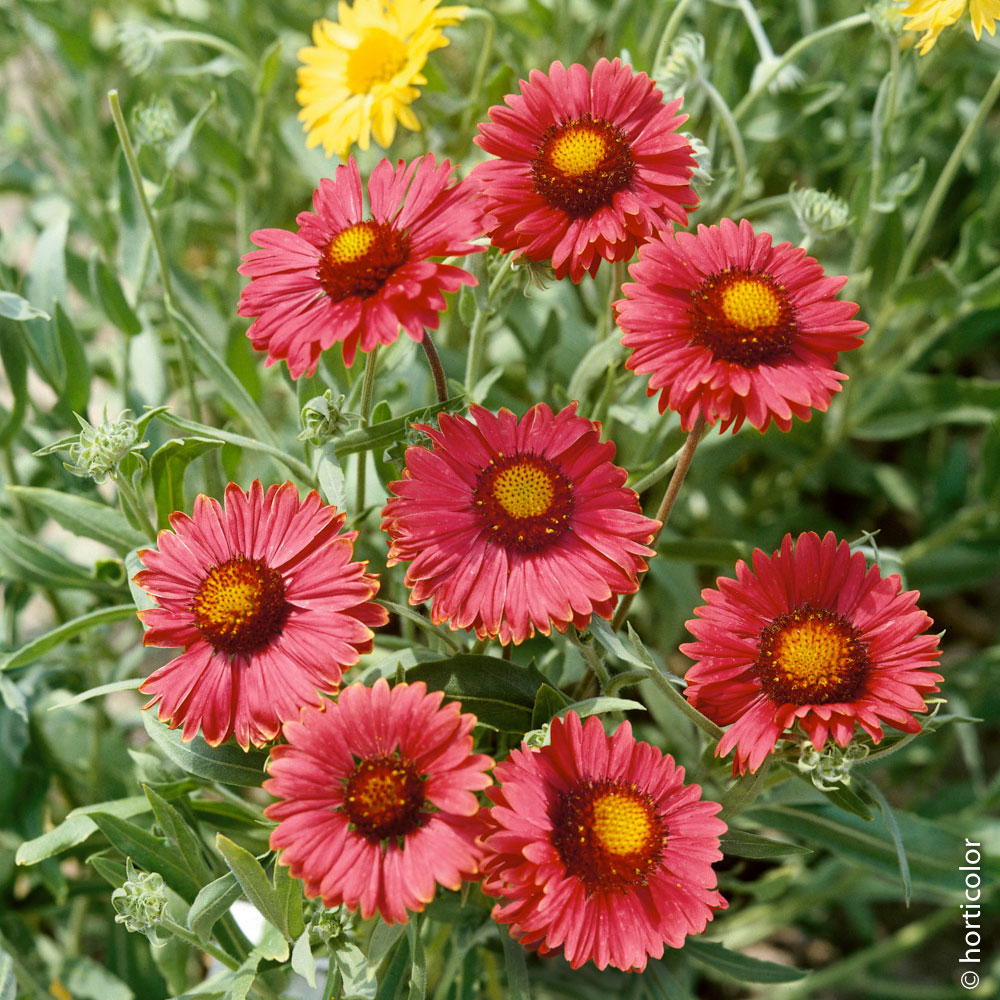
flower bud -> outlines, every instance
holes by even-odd
[[[323,395],[311,398],[303,407],[300,414],[303,430],[298,436],[297,440],[307,440],[318,446],[343,433],[348,427],[351,421],[359,419],[358,415],[344,410],[345,396],[340,393],[334,401],[329,388]]]
[[[790,191],[790,203],[804,234],[813,239],[833,233],[845,227],[850,221],[848,204],[830,192],[821,192],[812,188],[801,188]]]
[[[154,146],[163,146],[175,138],[181,128],[173,105],[167,98],[157,95],[147,102],[137,104],[132,113],[132,125],[137,141]]]
[[[167,903],[166,885],[162,876],[158,873],[137,873],[129,857],[126,862],[127,879],[122,887],[114,890],[111,897],[112,903],[116,911],[115,921],[124,924],[129,932],[149,934],[159,926],[165,914]]]
[[[148,442],[138,443],[139,435],[137,423],[131,417],[131,411],[124,410],[116,421],[108,421],[106,407],[102,423],[96,427],[80,416],[76,415],[82,429],[78,439],[69,446],[70,462],[64,464],[71,473],[82,478],[90,477],[97,483],[102,483],[110,477],[117,478],[120,463],[129,455],[148,447]]]
[[[652,75],[657,84],[668,98],[678,97],[702,75],[705,61],[705,40],[702,35],[693,32],[681,35],[674,43],[662,64],[654,66]]]
[[[128,68],[137,75],[145,73],[162,54],[163,44],[159,34],[156,29],[140,21],[128,21],[118,27],[116,35],[122,59]]]

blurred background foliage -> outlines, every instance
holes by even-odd
[[[998,851],[1000,639],[1000,113],[979,108],[1000,63],[1000,43],[953,29],[922,59],[887,2],[866,13],[845,0],[756,4],[763,32],[778,55],[841,18],[852,22],[801,48],[776,89],[762,84],[762,53],[738,2],[637,3],[606,0],[508,0],[486,3],[495,24],[473,17],[447,31],[452,45],[433,54],[417,109],[424,131],[398,134],[392,159],[433,151],[467,169],[480,158],[474,127],[532,68],[619,55],[658,78],[668,97],[683,94],[689,129],[711,152],[694,224],[745,217],[780,241],[806,242],[829,273],[851,275],[845,292],[871,326],[865,347],[840,359],[851,379],[827,412],[782,432],[706,436],[630,619],[654,658],[683,674],[678,646],[701,589],[758,546],[772,551],[786,532],[831,530],[853,541],[870,532],[883,568],[900,573],[945,634],[943,716],[984,722],[952,721],[866,771],[892,804],[910,860],[913,903],[904,909],[896,853],[882,820],[856,818],[797,781],[780,786],[740,817],[740,824],[808,846],[813,853],[762,859],[728,857],[719,868],[730,910],[710,925],[709,936],[744,954],[814,972],[792,983],[738,983],[710,948],[669,954],[640,978],[528,959],[536,996],[659,996],[955,998],[964,938],[958,906],[964,837]],[[125,560],[143,534],[115,510],[114,488],[71,476],[59,455],[32,453],[79,431],[75,416],[170,407],[147,424],[149,473],[139,486],[159,520],[228,480],[278,482],[290,474],[274,451],[295,457],[336,498],[341,459],[350,485],[358,458],[298,440],[300,406],[329,389],[356,401],[361,365],[347,371],[331,350],[313,378],[291,383],[283,366],[265,370],[234,311],[243,281],[235,270],[255,228],[288,227],[335,164],[305,146],[294,98],[296,57],[324,5],[218,0],[102,4],[72,0],[0,2],[0,291],[22,296],[39,316],[6,298],[0,321],[0,400],[2,627],[0,654],[0,949],[12,956],[22,996],[122,1000],[179,994],[197,965],[188,946],[151,947],[111,921],[110,886],[125,864],[112,830],[79,825],[80,839],[24,868],[14,854],[77,808],[124,798],[149,830],[140,779],[173,803],[199,836],[221,828],[258,853],[267,843],[236,795],[183,773],[150,750],[128,679],[148,675],[164,654],[141,648]],[[684,441],[675,416],[660,415],[624,362],[608,309],[624,272],[605,265],[595,281],[548,283],[525,267],[491,300],[486,293],[502,262],[493,256],[480,266],[481,289],[455,297],[437,340],[449,376],[460,393],[473,317],[488,324],[486,366],[470,396],[493,408],[580,400],[581,412],[602,421],[651,514],[665,483],[657,469]],[[403,415],[429,405],[434,391],[418,348],[404,337],[381,358],[374,421],[397,421],[372,451],[365,495],[343,499],[374,571],[385,571],[377,513],[402,464]],[[506,996],[500,936],[479,932],[487,909],[482,901],[463,910],[442,899],[425,925],[430,987],[437,997]],[[716,798],[729,779],[653,686],[643,683],[636,733],[672,752]],[[163,280],[108,110],[107,92],[118,89],[165,246],[175,300],[200,333],[201,354],[164,304]],[[564,640],[535,639],[514,654],[568,691],[584,676],[580,650]],[[435,644],[394,618],[367,664],[433,657]],[[18,657],[25,644],[85,614],[93,627]],[[401,574],[385,575],[381,597],[405,605]],[[837,199],[803,223],[809,188]],[[207,434],[205,427],[265,442],[273,452]],[[384,151],[355,152],[365,176]],[[184,390],[184,365],[198,369],[194,399]],[[122,689],[75,703],[73,697],[106,684]],[[999,971],[982,966],[986,991]],[[213,357],[236,376],[221,381]]]

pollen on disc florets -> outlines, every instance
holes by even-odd
[[[536,456],[505,456],[501,453],[479,473],[474,491],[475,507],[489,540],[520,551],[535,551],[553,542],[567,530],[574,507],[572,488],[567,478],[551,460]]]
[[[281,632],[291,610],[285,596],[285,584],[280,573],[261,560],[240,555],[211,568],[196,590],[191,605],[194,622],[204,638],[218,651],[232,655],[253,653],[267,647]]]
[[[580,118],[547,126],[530,167],[535,190],[552,206],[574,217],[585,217],[611,202],[614,194],[628,186],[635,172],[635,162],[627,136],[618,126],[587,113]]]
[[[863,686],[869,665],[867,644],[861,640],[861,631],[836,612],[804,604],[778,617],[761,631],[758,657],[752,669],[765,691],[775,702],[797,704],[825,704],[855,700]]]
[[[731,267],[707,278],[691,291],[688,310],[692,318],[693,342],[711,351],[715,360],[736,363],[748,368],[775,361],[785,356],[793,342],[797,327],[794,308],[785,288],[768,274]]]
[[[408,233],[396,229],[391,223],[370,220],[355,224],[335,234],[323,249],[317,269],[317,277],[323,289],[333,302],[338,302],[352,296],[367,298],[377,293],[396,269],[407,261],[410,243]]]
[[[344,812],[357,831],[371,842],[380,843],[387,838],[403,836],[424,825],[429,814],[425,812],[424,780],[411,763],[395,754],[358,760],[346,783],[344,791]]]
[[[661,863],[668,832],[651,796],[632,786],[612,781],[586,779],[558,796],[552,816],[552,842],[569,874],[583,882],[589,892],[604,891],[625,891],[633,887],[646,884],[649,876]]]

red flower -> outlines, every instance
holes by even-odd
[[[481,850],[474,841],[482,829],[476,793],[490,784],[491,757],[472,753],[474,715],[461,714],[458,702],[441,705],[443,692],[427,692],[423,683],[390,687],[380,678],[371,689],[356,683],[342,690],[335,702],[325,702],[323,709],[306,708],[298,721],[284,724],[286,743],[272,749],[264,788],[281,801],[268,806],[264,815],[279,822],[269,841],[293,876],[303,880],[307,896],[321,896],[327,908],[343,904],[367,919],[377,911],[387,923],[406,923],[409,911],[419,913],[434,896],[437,883],[458,890],[463,879],[477,878]]]
[[[386,623],[388,613],[370,600],[379,589],[378,578],[365,572],[366,563],[351,561],[356,532],[339,533],[346,516],[323,504],[315,490],[300,502],[297,488],[290,482],[264,490],[256,480],[247,494],[232,482],[226,489],[224,510],[216,500],[199,494],[192,517],[176,512],[169,517],[173,529],[159,532],[157,549],[140,550],[139,557],[147,568],[136,574],[135,582],[157,600],[160,607],[138,612],[146,627],[145,645],[184,647],[184,652],[148,677],[138,690],[154,696],[144,708],[159,703],[158,718],[175,728],[183,723],[183,740],[191,740],[201,726],[205,741],[214,746],[234,735],[241,746],[266,744],[278,735],[282,720],[296,718],[302,706],[320,704],[319,691],[335,692],[344,671],[372,648],[373,628]]]
[[[395,170],[385,158],[374,168],[368,183],[370,217],[364,215],[360,174],[353,158],[337,168],[334,180],[323,178],[313,196],[314,212],[299,213],[297,234],[278,229],[257,230],[251,237],[262,249],[248,253],[238,271],[252,279],[242,292],[238,315],[258,317],[247,332],[256,349],[268,351],[267,366],[285,359],[292,379],[314,372],[321,352],[342,341],[345,365],[352,365],[358,348],[364,353],[398,340],[400,325],[414,341],[422,341],[425,327],[436,329],[446,304],[443,294],[477,281],[462,268],[431,262],[431,257],[460,256],[485,249],[467,242],[482,235],[481,217],[467,184],[450,185],[452,170],[447,159],[438,166],[432,153],[405,166],[401,160]]]
[[[722,806],[701,799],[701,787],[683,784],[684,770],[655,747],[632,738],[630,723],[624,721],[610,739],[595,716],[582,726],[576,712],[552,723],[550,745],[534,751],[524,744],[494,769],[499,784],[485,791],[494,805],[487,813],[488,830],[481,840],[487,853],[482,863],[483,891],[499,901],[493,910],[494,920],[510,925],[511,937],[544,953],[560,948],[574,969],[593,959],[597,967],[643,971],[649,956],[662,957],[664,944],[681,948],[687,935],[701,933],[716,910],[728,906],[717,890],[712,863],[720,859],[719,840],[727,825],[715,816]]]
[[[409,560],[405,583],[412,588],[410,604],[419,604],[433,597],[431,616],[436,623],[450,621],[452,629],[475,628],[479,637],[499,636],[501,643],[520,643],[538,630],[548,635],[552,624],[562,632],[571,622],[585,628],[593,613],[610,619],[619,594],[634,592],[651,550],[646,547],[659,523],[643,516],[635,492],[623,487],[627,473],[611,463],[615,444],[599,441],[600,425],[575,415],[575,402],[555,415],[544,403],[532,407],[520,421],[506,408],[494,414],[474,404],[470,409],[475,421],[442,414],[439,430],[420,426],[432,438],[432,448],[408,448],[403,480],[389,484],[395,495],[384,507],[382,528],[391,536],[388,565]]]
[[[686,698],[718,725],[732,724],[720,741],[715,754],[725,756],[735,747],[734,772],[755,771],[784,735],[797,723],[816,749],[821,751],[829,735],[843,748],[853,736],[856,721],[877,744],[883,737],[882,721],[908,733],[920,732],[920,724],[911,713],[926,711],[923,695],[937,690],[942,677],[927,668],[938,665],[938,637],[925,634],[934,622],[916,606],[917,591],[901,592],[899,575],[882,578],[877,567],[867,568],[862,553],[851,554],[847,542],[809,532],[794,540],[786,534],[779,551],[768,557],[758,548],[752,555],[753,570],[742,560],[736,566],[736,580],[720,577],[717,588],[701,592],[708,605],[695,609],[698,618],[685,624],[698,641],[681,645],[681,651],[697,661],[687,672]]]
[[[557,276],[579,282],[587,270],[593,277],[602,258],[611,261],[629,260],[640,243],[672,222],[687,224],[687,212],[698,200],[689,184],[695,162],[689,142],[675,131],[688,117],[677,114],[681,99],[665,105],[651,78],[616,60],[599,59],[592,73],[578,63],[566,68],[556,60],[547,75],[535,69],[521,85],[521,95],[507,95],[506,106],[490,107],[490,122],[481,124],[475,142],[499,159],[477,165],[471,173],[485,201],[488,228],[494,245],[505,251],[518,250],[531,260],[551,260]]]
[[[658,408],[676,410],[686,431],[691,429],[700,413],[711,424],[720,419],[720,430],[738,430],[746,420],[763,432],[772,420],[784,431],[789,431],[793,415],[808,421],[813,407],[824,412],[846,376],[833,368],[839,353],[858,347],[868,324],[852,319],[859,306],[833,297],[847,281],[846,277],[826,277],[817,261],[786,242],[772,248],[770,234],[755,235],[749,222],[723,219],[719,227],[698,226],[698,233],[660,233],[641,248],[638,261],[629,270],[636,282],[622,285],[626,298],[615,303],[623,344],[634,351],[625,366],[639,374],[650,374],[648,395],[661,391]]]

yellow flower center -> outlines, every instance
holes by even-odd
[[[805,604],[777,618],[762,630],[758,657],[753,669],[766,693],[776,702],[796,704],[825,704],[853,700],[862,689],[868,667],[867,644],[860,640],[861,632],[839,613],[825,609],[815,609]]]
[[[614,790],[597,797],[593,803],[593,836],[597,844],[610,854],[627,855],[641,851],[648,842],[654,826],[646,804]]]
[[[388,837],[404,836],[423,825],[428,814],[424,813],[423,779],[411,763],[394,754],[359,760],[347,780],[344,790],[344,810],[356,830],[370,841],[379,843]]]
[[[355,94],[368,94],[376,85],[388,83],[407,63],[407,47],[398,37],[380,28],[372,27],[366,30],[358,46],[348,54],[346,69],[346,86]]]
[[[548,470],[532,462],[521,462],[505,469],[497,474],[493,483],[492,492],[494,497],[510,517],[520,519],[544,515],[550,508],[555,497],[555,490],[552,477]]]
[[[505,456],[500,452],[479,474],[473,496],[476,509],[489,540],[519,551],[536,551],[556,541],[567,528],[574,506],[571,486],[566,477],[552,461],[536,456]]]
[[[565,176],[574,177],[596,170],[601,164],[609,149],[609,143],[602,133],[588,126],[577,126],[569,129],[555,139],[549,150],[549,159],[552,165]]]
[[[376,241],[376,230],[370,223],[360,223],[340,232],[334,237],[325,253],[330,264],[339,265],[353,263],[364,257]]]
[[[208,643],[222,653],[247,655],[265,648],[281,632],[291,609],[285,598],[285,586],[280,574],[260,560],[251,560],[241,555],[212,568],[199,585],[191,604],[194,623]]]
[[[714,360],[734,363],[750,369],[764,363],[778,361],[787,354],[798,329],[793,305],[784,287],[776,282],[769,274],[732,267],[707,277],[690,294],[689,314],[691,318],[692,342],[711,350]]]
[[[561,794],[553,808],[551,841],[570,876],[578,878],[586,887],[588,894],[598,891],[624,892],[636,886],[646,884],[649,874],[660,865],[668,832],[652,797],[636,788],[616,781],[586,779]]]
[[[768,285],[756,280],[746,279],[738,279],[723,290],[721,297],[722,308],[725,315],[732,323],[750,329],[772,326],[778,322],[781,314],[781,303],[774,289]]]

